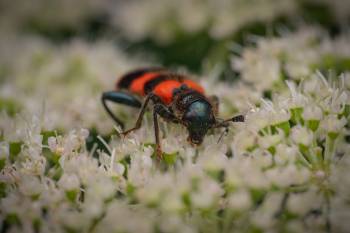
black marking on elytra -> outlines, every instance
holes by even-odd
[[[152,67],[150,68],[144,68],[133,71],[128,73],[121,77],[120,81],[117,84],[117,88],[120,89],[128,89],[132,82],[145,74],[149,72],[155,72],[164,70],[164,68],[158,67]]]
[[[159,84],[167,80],[173,79],[171,77],[171,76],[164,74],[160,74],[160,75],[146,82],[144,86],[144,93],[148,94],[149,93],[154,90],[155,87]]]

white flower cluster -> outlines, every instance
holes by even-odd
[[[293,81],[297,83],[304,83],[304,88],[315,95],[320,94],[314,85],[318,85],[315,76],[315,72],[321,72],[333,76],[350,69],[350,52],[348,44],[350,37],[347,33],[338,35],[338,37],[332,39],[328,37],[326,33],[319,28],[311,27],[302,27],[297,32],[284,34],[282,37],[266,38],[261,37],[257,38],[255,45],[242,48],[239,55],[235,55],[231,58],[232,69],[240,74],[241,79],[232,84],[222,83],[216,80],[215,74],[210,75],[214,77],[202,80],[204,84],[211,93],[218,96],[223,106],[220,110],[222,115],[229,116],[236,112],[244,112],[260,104],[260,98],[267,98],[274,99],[276,95],[288,96],[287,80]],[[348,79],[345,79],[345,87],[349,87]],[[215,84],[215,89],[209,88]]]
[[[96,23],[113,30],[115,29],[130,40],[137,40],[151,38],[160,43],[173,42],[178,35],[195,33],[205,31],[214,38],[224,38],[233,34],[239,30],[255,23],[270,23],[281,17],[294,19],[300,17],[301,12],[310,9],[302,9],[304,4],[314,6],[313,10],[317,12],[325,6],[335,19],[331,19],[341,26],[345,25],[349,18],[350,1],[342,0],[306,0],[301,2],[297,0],[252,0],[248,1],[240,0],[180,0],[176,1],[166,0],[141,0],[121,1],[101,0],[97,1],[91,0],[79,0],[73,1],[65,0],[49,2],[43,0],[27,3],[16,0],[2,3],[0,11],[0,29],[3,33],[35,31],[51,34],[56,29],[68,34],[83,31],[90,27],[89,23]],[[313,12],[305,12],[311,15]]]
[[[178,126],[163,127],[165,136],[162,142],[165,154],[162,163],[154,159],[152,125],[145,124],[143,128],[123,139],[116,137],[107,146],[107,152],[86,151],[85,141],[89,133],[85,129],[74,130],[64,135],[46,135],[37,116],[30,119],[8,119],[8,124],[1,124],[2,137],[0,162],[1,168],[0,185],[1,227],[10,232],[234,232],[238,229],[243,232],[320,232],[325,231],[346,232],[349,226],[347,221],[349,210],[348,196],[350,192],[348,175],[350,146],[344,137],[350,133],[345,126],[349,124],[350,105],[349,76],[344,76],[334,79],[316,75],[300,84],[290,80],[288,95],[282,95],[271,101],[260,101],[260,107],[252,108],[246,115],[246,122],[234,127],[234,132],[218,143],[218,134],[208,136],[200,147],[194,148],[187,144],[185,132]]]
[[[117,12],[113,16],[114,22],[118,28],[122,29],[123,33],[131,39],[135,40],[142,39],[149,37],[163,43],[171,41],[175,39],[178,33],[195,33],[204,30],[208,30],[210,35],[215,38],[221,38],[231,35],[244,26],[257,22],[269,22],[280,16],[292,15],[297,9],[297,4],[295,1],[283,0],[256,0],[250,1],[234,0],[230,1],[224,0],[208,0],[204,1],[190,0],[170,1],[172,0],[161,1],[155,0],[149,1],[128,1],[112,10]]]
[[[240,72],[244,81],[254,85],[258,91],[269,91],[281,88],[284,84],[284,79],[291,79],[296,81],[310,77],[315,71],[315,69],[335,69],[342,64],[337,64],[341,59],[345,59],[349,60],[350,56],[350,52],[348,44],[349,36],[348,34],[341,35],[334,39],[329,39],[327,35],[319,29],[312,27],[301,28],[295,33],[287,34],[279,38],[258,38],[256,47],[246,48],[243,50],[241,56],[232,57],[232,68]]]
[[[46,130],[56,129],[69,130],[76,127],[96,128],[101,134],[110,133],[111,129],[109,122],[100,102],[102,92],[113,90],[118,77],[125,72],[136,66],[142,66],[145,62],[136,63],[137,59],[132,59],[127,56],[111,42],[103,41],[88,43],[81,40],[77,40],[58,46],[52,44],[42,39],[29,37],[20,38],[9,36],[1,38],[0,47],[0,68],[2,77],[0,91],[0,99],[8,105],[16,107],[20,110],[39,114],[42,121],[44,121]]]
[[[55,29],[60,30],[71,30],[75,29],[78,30],[85,26],[84,25],[91,17],[95,17],[103,14],[106,10],[111,5],[109,0],[102,0],[98,1],[90,0],[77,0],[73,2],[68,0],[53,1],[49,2],[44,0],[40,0],[29,2],[23,2],[19,0],[15,0],[10,2],[2,2],[2,6],[0,10],[0,27],[3,32],[25,31],[26,29],[51,30]]]

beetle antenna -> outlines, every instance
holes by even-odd
[[[244,122],[245,120],[245,119],[244,115],[239,115],[235,116],[229,119],[225,120],[222,121],[214,125],[214,128],[224,127],[226,128],[228,127],[228,123],[231,122]]]
[[[244,122],[245,121],[245,117],[242,115],[239,115],[235,116],[232,118],[226,121],[239,122]]]
[[[229,128],[227,127],[225,127],[225,129],[221,134],[217,142],[218,144],[226,133],[226,136],[229,131]]]

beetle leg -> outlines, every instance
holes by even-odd
[[[129,133],[140,128],[142,124],[143,117],[146,110],[146,108],[150,100],[153,96],[152,92],[151,94],[147,95],[147,96],[141,108],[140,112],[138,116],[138,118],[134,127],[126,131],[125,131],[121,133],[125,136]]]
[[[174,123],[178,123],[180,122],[169,108],[163,104],[159,103],[158,103],[154,105],[153,117],[154,123],[155,136],[156,142],[156,153],[158,160],[161,160],[162,158],[162,153],[160,140],[159,136],[159,132],[158,115],[159,115],[165,119]]]
[[[154,105],[154,111],[162,117],[167,120],[173,123],[179,123],[180,121],[168,107],[163,104],[162,104],[159,103]]]
[[[108,92],[104,92],[102,95],[101,100],[104,107],[106,111],[109,115],[117,124],[121,126],[121,128],[124,128],[124,125],[122,121],[117,117],[114,114],[110,109],[107,104],[107,101],[111,101],[115,103],[123,104],[128,106],[137,108],[141,107],[141,105],[140,101],[133,96],[127,93],[119,91],[110,91]]]
[[[158,160],[160,161],[162,158],[162,153],[160,140],[159,135],[159,131],[158,116],[157,116],[158,114],[156,110],[154,108],[153,114],[154,128],[156,144],[156,155]]]

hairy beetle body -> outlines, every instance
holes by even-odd
[[[144,113],[148,104],[153,101],[153,116],[158,159],[162,156],[159,136],[158,115],[170,122],[180,124],[186,127],[189,133],[188,140],[191,144],[198,145],[202,143],[204,137],[209,129],[222,127],[227,128],[229,122],[233,122],[244,121],[244,117],[241,115],[226,120],[222,120],[216,117],[218,106],[217,96],[207,97],[202,86],[184,75],[171,72],[163,68],[153,67],[151,68],[139,69],[128,73],[121,77],[116,86],[116,90],[103,93],[102,98],[103,105],[110,116],[123,128],[123,123],[113,113],[107,106],[106,100],[134,107],[141,107],[138,118],[134,127],[122,133],[125,135],[141,127]],[[144,99],[143,104],[138,100],[140,97]]]

